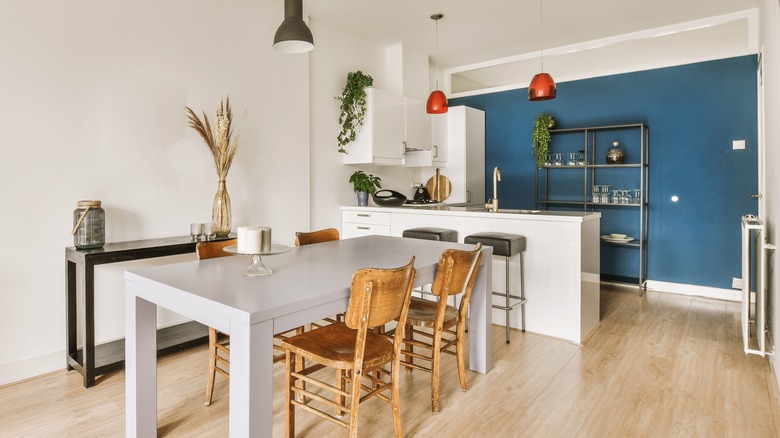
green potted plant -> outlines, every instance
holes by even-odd
[[[348,181],[353,184],[353,189],[357,194],[358,206],[364,206],[368,205],[368,196],[369,194],[373,195],[378,189],[381,189],[381,178],[372,174],[367,174],[361,170],[353,172]]]
[[[365,75],[360,71],[348,72],[346,83],[341,95],[334,98],[341,102],[340,109],[339,123],[341,126],[341,131],[337,138],[339,147],[338,151],[342,153],[348,153],[344,146],[355,140],[356,135],[363,123],[366,111],[366,95],[365,88],[373,85],[373,78],[369,75]]]
[[[537,166],[542,168],[545,164],[546,158],[549,152],[549,145],[551,138],[549,131],[550,129],[555,127],[553,118],[544,112],[536,117],[532,134],[532,149],[536,159]]]

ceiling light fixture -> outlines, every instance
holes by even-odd
[[[275,34],[273,48],[284,53],[303,53],[311,51],[314,47],[313,38],[311,31],[303,20],[303,0],[285,0],[284,5],[285,17]]]
[[[528,88],[528,99],[531,101],[537,101],[553,99],[556,97],[556,85],[550,74],[544,72],[543,57],[543,49],[544,45],[543,40],[543,21],[542,0],[540,0],[540,39],[541,45],[540,49],[541,71],[533,77]]]
[[[448,112],[448,103],[445,94],[439,90],[438,79],[439,72],[438,61],[438,20],[442,19],[444,14],[432,14],[430,18],[436,22],[436,38],[435,55],[436,81],[436,90],[429,95],[426,105],[426,112],[429,114],[442,114]]]

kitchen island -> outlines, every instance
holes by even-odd
[[[530,210],[500,210],[496,212],[486,211],[483,206],[455,206],[439,205],[422,207],[370,207],[342,206],[342,237],[347,238],[370,234],[401,236],[404,230],[417,227],[439,227],[457,230],[459,243],[468,235],[486,231],[513,233],[526,236],[524,259],[526,310],[526,331],[567,340],[577,344],[583,344],[600,320],[600,212],[561,212]],[[495,257],[493,261],[493,291],[503,292],[505,283],[505,263],[503,258]],[[519,295],[520,275],[520,257],[514,256],[510,261],[510,280],[514,295]],[[520,328],[520,307],[511,312],[510,327]],[[505,325],[505,311],[493,310],[493,322]],[[494,303],[499,304],[504,298],[494,297]]]

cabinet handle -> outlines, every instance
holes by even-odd
[[[357,229],[364,230],[369,230],[372,228],[363,226],[358,226]]]
[[[402,150],[402,155],[406,155],[407,146],[407,142],[406,141],[402,141],[404,142],[401,142]]]
[[[433,149],[434,153],[433,156],[434,158],[438,158],[438,147],[437,145],[433,145]]]
[[[471,202],[471,191],[467,191],[467,197],[466,201],[469,202]]]
[[[371,215],[369,214],[364,214],[358,213],[357,216],[360,217],[371,217]]]

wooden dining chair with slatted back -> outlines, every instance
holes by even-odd
[[[407,265],[389,269],[367,268],[358,270],[352,278],[350,299],[345,321],[331,324],[282,341],[282,347],[287,351],[285,388],[286,396],[286,437],[291,438],[295,433],[295,409],[300,408],[347,429],[351,438],[358,437],[358,410],[360,403],[375,396],[391,405],[396,437],[402,437],[399,387],[400,359],[403,331],[416,272],[413,266],[415,258],[413,256]],[[370,329],[390,322],[398,319],[401,328],[396,332],[394,341]],[[336,369],[338,377],[336,386],[317,379],[316,371],[326,367]],[[384,378],[377,379],[375,371],[382,369]],[[328,412],[335,409],[335,415]],[[349,416],[348,420],[343,418],[345,414]],[[390,371],[385,368],[390,363]],[[361,390],[366,393],[361,397]]]
[[[464,347],[465,325],[470,300],[482,255],[482,246],[479,242],[472,251],[449,249],[442,252],[432,288],[432,293],[438,296],[438,301],[415,297],[411,298],[404,339],[404,364],[408,370],[420,369],[431,373],[431,405],[433,413],[439,413],[440,407],[439,374],[441,354],[444,353],[456,356],[461,389],[465,392],[467,388],[464,360]],[[457,308],[447,304],[447,297],[462,294],[461,300]],[[414,347],[420,347],[429,351],[431,355],[425,355],[414,351]],[[415,359],[423,360],[429,367],[414,362]]]
[[[296,232],[295,246],[301,246],[340,240],[340,234],[338,229],[332,228],[327,228],[325,229],[308,232]],[[328,323],[334,323],[336,320],[343,321],[343,314],[338,314],[335,318],[329,317],[322,320]],[[321,322],[315,322],[310,325],[315,328],[319,327],[323,325]]]
[[[229,359],[230,353],[229,340],[229,336],[216,330],[212,327],[209,327],[209,367],[207,384],[205,405],[210,405],[213,398],[213,391],[217,372],[224,377],[229,379]],[[196,246],[196,251],[199,260],[203,260],[232,255],[223,249],[227,246],[237,244],[236,238],[222,241],[210,241],[198,242]],[[303,333],[303,327],[299,327],[288,332],[275,335],[274,350],[281,352],[274,355],[273,363],[281,362],[285,360],[285,355],[280,345],[283,338],[296,334]]]
[[[209,326],[209,365],[205,405],[210,405],[212,400],[216,374],[217,372],[224,377],[229,379],[229,337],[213,328]],[[227,246],[237,244],[237,239],[229,239],[218,241],[205,241],[196,243],[196,252],[199,260],[203,260],[233,255],[223,250]]]

